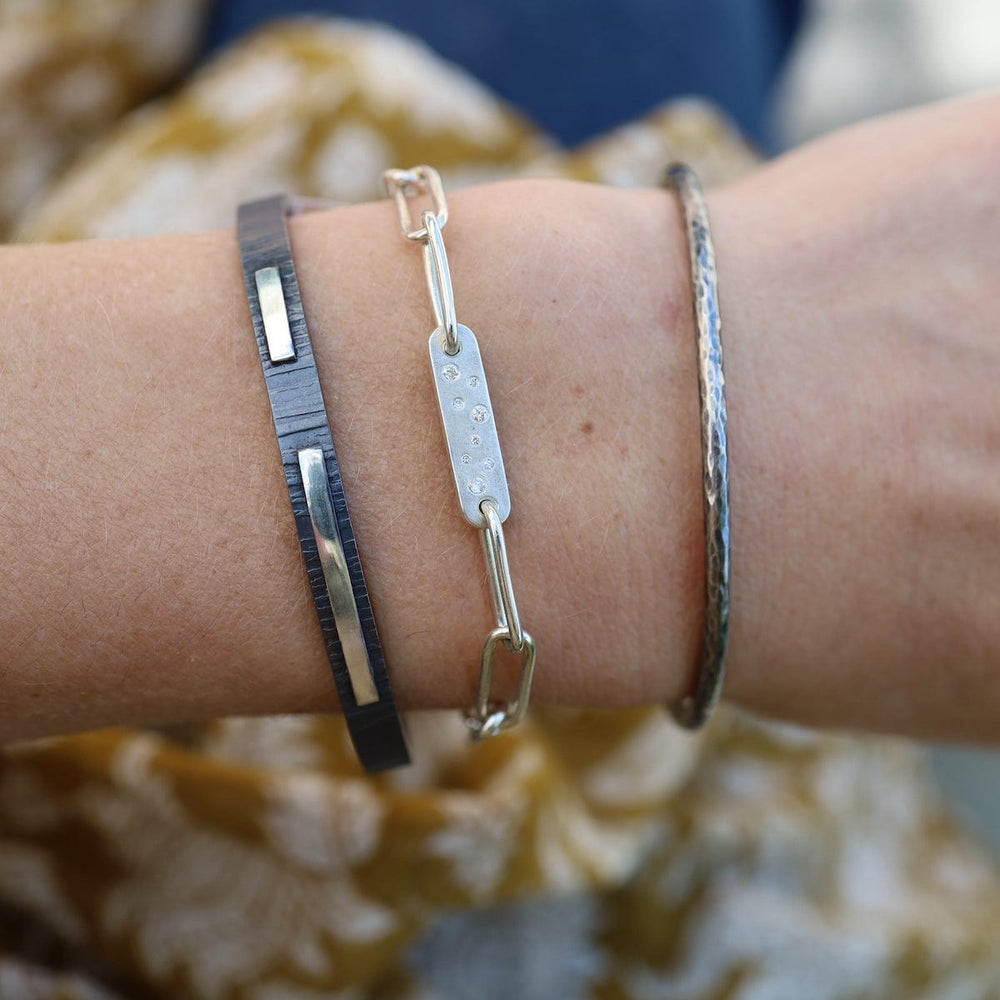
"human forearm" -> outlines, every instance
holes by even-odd
[[[336,705],[299,556],[230,232],[127,243],[7,250],[6,276],[17,292],[2,318],[8,357],[5,525],[4,732],[14,737],[116,722],[161,722],[216,714],[332,708]],[[569,185],[500,186],[454,197],[449,235],[460,318],[480,334],[516,505],[509,538],[523,616],[543,651],[535,693],[542,701],[629,702],[671,690],[695,652],[697,611],[697,413],[685,325],[687,293],[672,202],[655,193],[662,217],[644,221],[634,196]],[[399,239],[388,204],[294,219],[291,235],[337,446],[394,685],[403,705],[463,704],[471,698],[482,636],[489,625],[477,536],[457,515],[424,356],[431,320],[417,255]],[[659,285],[631,266],[606,269],[607,240],[624,218],[639,225],[664,281]],[[684,560],[671,559],[686,516],[695,523]],[[664,336],[663,303],[677,311],[677,335]],[[663,552],[635,559],[654,529]],[[670,645],[668,663],[655,654],[661,634]],[[643,237],[631,224],[621,247]],[[657,500],[672,498],[665,521]]]
[[[750,572],[754,586],[736,585],[730,696],[760,710],[806,723],[879,729],[931,737],[996,740],[1000,731],[1000,331],[995,314],[1000,291],[1000,185],[997,172],[1000,99],[985,97],[939,105],[865,124],[775,162],[714,197],[723,306],[730,333],[727,343],[734,444],[734,532],[738,539],[737,582]]]
[[[996,462],[998,345],[988,306],[999,268],[987,170],[989,155],[972,147],[994,107],[985,101],[866,127],[709,195],[720,270],[731,430],[734,551],[729,698],[796,721],[988,739],[1000,708],[1000,462]],[[231,232],[151,241],[5,251],[3,315],[5,458],[0,592],[6,594],[0,731],[10,738],[116,722],[161,722],[233,713],[335,709],[336,703],[299,557]],[[454,194],[447,235],[460,317],[482,342],[515,506],[508,534],[522,614],[540,649],[535,697],[540,703],[629,704],[674,697],[687,688],[698,653],[703,583],[696,373],[685,252],[673,199],[663,191],[619,192],[575,185],[521,182]],[[399,238],[388,203],[293,220],[292,243],[340,459],[393,683],[403,706],[464,705],[472,698],[481,640],[490,623],[477,537],[457,513],[424,354],[431,318],[418,255]],[[964,170],[963,197],[944,204],[922,197],[929,180]]]

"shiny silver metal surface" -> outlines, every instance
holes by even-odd
[[[703,643],[699,668],[691,692],[669,708],[677,722],[689,729],[699,729],[707,722],[719,701],[724,681],[729,622],[731,555],[727,415],[716,262],[705,201],[695,174],[685,164],[673,163],[665,171],[664,184],[676,191],[681,205],[689,251],[698,358],[706,547],[706,598]]]
[[[291,360],[296,357],[290,329],[279,269],[273,266],[257,270],[254,275],[269,354],[272,363]]]
[[[495,655],[500,644],[510,647],[511,637],[509,630],[498,626],[489,633],[485,641],[481,657],[480,674],[475,708],[466,715],[466,722],[476,742],[497,735],[522,721],[527,711],[536,658],[535,642],[528,633],[523,633],[523,645],[519,655],[521,663],[516,697],[501,706],[490,700]]]
[[[425,272],[437,326],[443,328],[445,336],[445,352],[450,356],[456,355],[461,348],[458,338],[456,312],[449,265],[440,228],[432,212],[425,211],[421,219],[429,236],[423,246]]]
[[[517,608],[507,555],[501,516],[493,500],[484,500],[479,507],[487,524],[481,536],[489,583],[495,616],[500,627],[506,627],[510,635],[510,644],[514,652],[520,652],[524,643],[524,635]]]
[[[494,500],[502,522],[510,515],[510,498],[498,434],[484,369],[476,337],[468,327],[459,324],[458,331],[462,349],[454,358],[447,353],[446,338],[442,327],[431,333],[428,345],[431,369],[456,490],[463,516],[474,528],[485,529],[486,520],[481,510],[483,499]]]
[[[300,449],[297,454],[308,511],[343,653],[356,703],[360,706],[373,704],[380,699],[373,679],[349,571],[328,488],[328,474],[321,447]]]
[[[428,234],[425,226],[414,228],[408,200],[409,195],[425,193],[430,196],[436,221],[441,229],[445,227],[448,217],[447,203],[440,175],[434,168],[426,165],[420,165],[409,169],[391,169],[384,172],[382,179],[385,190],[394,200],[402,234],[408,241],[421,242],[427,240]]]

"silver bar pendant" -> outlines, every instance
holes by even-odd
[[[465,519],[478,530],[488,526],[479,506],[483,500],[490,498],[496,505],[501,523],[510,515],[510,496],[496,426],[480,352],[475,336],[468,327],[458,324],[457,333],[460,349],[456,355],[447,355],[444,326],[436,329],[428,341],[432,373],[459,502]]]

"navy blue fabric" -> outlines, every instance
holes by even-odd
[[[274,0],[222,0],[215,9],[210,29],[209,48],[217,47],[269,19],[296,13],[323,13],[384,22],[422,38],[442,56],[462,66],[567,144],[576,143],[642,114],[667,98],[690,94],[706,96],[727,111],[750,137],[766,149],[771,146],[766,124],[769,92],[801,16],[804,0],[480,0],[327,0],[323,2],[278,2]]]

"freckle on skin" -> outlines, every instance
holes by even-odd
[[[580,428],[581,432],[585,435],[589,435],[593,433],[594,429],[594,425],[592,421],[587,421],[582,424]]]
[[[584,395],[585,391],[584,386],[580,385],[576,385],[571,388],[572,393],[576,398],[580,398]]]

